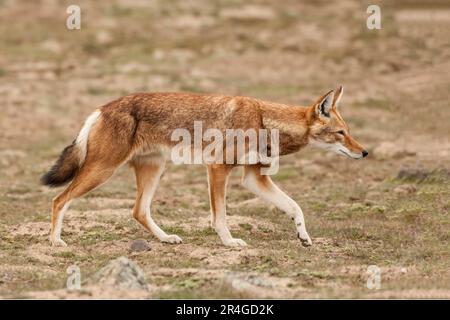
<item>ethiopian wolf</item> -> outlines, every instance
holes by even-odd
[[[329,91],[309,107],[292,106],[245,97],[210,94],[176,93],[138,93],[125,96],[102,106],[89,116],[74,142],[63,150],[57,162],[41,179],[44,185],[55,187],[71,182],[66,189],[53,200],[50,240],[54,246],[66,246],[60,236],[63,217],[73,199],[80,197],[107,181],[119,166],[127,162],[134,168],[137,186],[137,195],[133,213],[134,218],[161,241],[169,243],[182,243],[181,238],[176,235],[169,235],[160,228],[152,218],[150,208],[151,202],[166,162],[170,157],[171,151],[178,143],[172,139],[173,132],[179,128],[194,132],[194,122],[201,122],[203,129],[214,129],[224,132],[229,129],[244,130],[265,130],[278,132],[277,146],[271,141],[267,146],[269,154],[275,146],[279,155],[285,155],[295,152],[308,145],[312,145],[356,159],[364,158],[368,153],[359,143],[350,136],[349,129],[339,112],[339,103],[344,90],[340,87],[336,92]],[[243,186],[261,198],[271,203],[291,217],[295,223],[298,237],[304,246],[310,246],[312,242],[307,232],[302,211],[298,204],[276,186],[263,170],[269,164],[265,163],[240,164],[227,162],[207,163],[207,168],[211,213],[211,223],[225,246],[246,246],[244,240],[233,238],[226,224],[226,205],[225,201],[227,180],[232,169],[237,166],[244,166],[242,181]],[[235,145],[225,144],[221,153],[224,157],[235,149]]]

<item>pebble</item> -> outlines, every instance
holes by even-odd
[[[133,241],[130,246],[130,250],[134,252],[142,252],[151,250],[151,247],[149,243],[144,239],[137,239]]]
[[[405,184],[397,186],[394,190],[394,192],[398,194],[411,194],[416,192],[417,190],[417,189],[414,185],[410,184]]]

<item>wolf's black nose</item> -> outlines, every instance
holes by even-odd
[[[363,157],[366,157],[368,155],[368,151],[364,150],[362,152]]]

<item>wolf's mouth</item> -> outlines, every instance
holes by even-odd
[[[339,149],[338,151],[347,156],[354,159],[360,159],[356,157],[355,157],[348,153],[343,150]]]

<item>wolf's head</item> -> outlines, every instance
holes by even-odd
[[[309,144],[324,149],[333,151],[339,154],[347,156],[356,159],[361,159],[369,154],[350,134],[350,130],[339,112],[339,103],[343,94],[343,87],[341,86],[336,93],[332,90],[320,98],[311,108],[312,115],[309,127]]]

